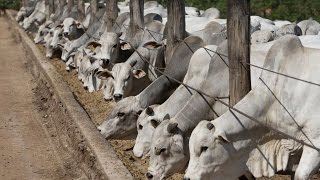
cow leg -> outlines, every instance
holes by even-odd
[[[304,146],[303,148],[303,152],[298,166],[296,170],[294,180],[306,180],[310,178],[310,176],[318,170],[320,165],[320,152],[312,148]]]

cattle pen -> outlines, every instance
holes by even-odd
[[[250,53],[252,44],[253,27],[250,16],[250,0],[243,0],[237,1],[227,0],[227,19],[223,20],[224,24],[218,32],[211,33],[216,44],[214,50],[205,43],[194,44],[187,39],[193,34],[187,30],[188,23],[186,19],[191,17],[192,10],[187,12],[184,0],[172,0],[165,2],[167,17],[163,18],[152,7],[153,3],[162,8],[156,1],[148,2],[152,10],[150,22],[143,12],[147,7],[142,0],[135,0],[125,1],[123,8],[129,21],[119,20],[120,14],[119,2],[115,0],[100,1],[96,0],[91,0],[88,9],[83,0],[37,0],[33,5],[33,12],[40,14],[44,18],[32,22],[26,33],[16,21],[17,11],[6,10],[6,15],[13,31],[13,36],[17,42],[21,42],[28,55],[28,68],[37,80],[37,90],[42,97],[36,102],[45,109],[46,116],[50,116],[52,122],[43,122],[55,126],[60,140],[56,145],[72,151],[72,158],[80,158],[76,164],[80,167],[83,179],[191,179],[184,174],[186,167],[158,177],[150,169],[149,154],[143,157],[137,157],[133,152],[136,143],[133,138],[124,136],[120,138],[106,138],[100,128],[106,119],[110,121],[122,117],[127,116],[136,121],[142,113],[151,114],[156,112],[148,112],[148,108],[165,102],[175,90],[181,87],[187,90],[192,96],[196,94],[207,106],[208,112],[212,117],[220,119],[224,114],[214,108],[213,104],[219,104],[227,110],[241,123],[240,119],[244,117],[266,129],[272,134],[276,134],[295,143],[318,152],[320,149],[309,137],[297,120],[296,114],[273,89],[273,84],[263,76],[258,76],[257,81],[274,100],[290,120],[294,131],[301,133],[303,138],[297,137],[263,119],[247,113],[235,106],[252,91],[253,84],[252,79],[253,69],[261,71],[261,74],[269,74],[312,87],[320,87],[320,81],[310,80],[294,74],[276,70],[272,67],[250,61]],[[105,102],[108,82],[117,75],[112,74],[114,65],[126,62],[111,61],[118,47],[120,51],[115,60],[122,59],[121,53],[128,53],[136,56],[142,63],[146,64],[144,72],[153,80],[145,89],[137,94],[121,95],[121,100],[117,99],[117,94],[113,94],[113,100]],[[210,60],[208,66],[218,61],[228,73],[228,93],[221,95],[213,95],[201,86],[189,84],[185,79],[188,75],[193,55],[197,53],[200,48]],[[147,95],[163,96],[164,100],[153,101],[137,110],[133,107],[128,115],[121,111],[114,113],[118,104],[125,99],[133,96],[141,98],[140,94]],[[36,45],[32,41],[36,34],[40,35],[45,33],[52,38],[58,33],[57,53],[52,50],[52,56],[48,57],[43,56],[52,46],[53,39],[48,46],[46,38],[42,38],[45,43]],[[70,18],[75,10],[78,18],[72,22],[73,27],[83,29],[82,36],[72,39],[64,31],[64,19]],[[150,61],[150,57],[142,51],[141,47],[153,52],[155,48],[165,47],[162,56],[165,66],[160,66]],[[158,88],[166,87],[163,91],[170,94],[156,94],[158,90],[143,94],[150,85],[162,78],[168,83],[157,85]],[[283,170],[273,177],[259,177],[259,179],[289,179],[294,177],[294,173]],[[177,53],[180,47],[184,48],[183,52],[191,57],[187,65],[179,67],[179,59]],[[101,39],[109,37],[109,33],[116,34],[117,43],[104,46]],[[161,32],[149,25],[154,21],[167,22]],[[90,62],[90,67],[83,71],[88,80],[81,80],[80,74],[84,66],[82,62]],[[169,66],[181,68],[184,72],[183,76],[177,75],[171,70]],[[98,74],[107,72],[109,79],[105,78],[106,82],[100,84]],[[257,174],[249,171],[238,178],[250,179]],[[109,46],[111,50],[107,57],[103,55],[102,49]],[[171,117],[167,115],[158,121],[154,128]],[[34,1],[22,0],[22,4],[25,8]],[[77,39],[86,39],[76,47],[67,47],[76,44]],[[143,128],[138,124],[134,123],[134,132]],[[266,156],[264,159],[269,166],[276,169]],[[222,44],[227,40],[227,52],[223,51]],[[59,57],[64,56],[65,51],[70,54],[62,61]],[[294,35],[301,33],[294,27]],[[220,25],[216,19],[213,27]],[[90,89],[90,84],[93,88],[91,93],[86,92]],[[314,179],[320,179],[315,172]],[[244,133],[249,132],[243,125]],[[42,2],[44,9],[38,8]],[[271,57],[272,53],[267,53],[266,57]],[[109,89],[115,91],[116,85]],[[87,19],[88,26],[83,25]],[[209,130],[214,128],[207,124]],[[44,28],[49,30],[40,33]],[[149,38],[146,44],[144,37]],[[170,123],[167,128],[170,133]],[[154,153],[152,148],[148,153]],[[96,28],[97,24],[103,28]],[[206,31],[202,29],[194,32]],[[46,25],[49,20],[51,25]],[[267,49],[272,49],[271,44]],[[132,67],[139,63],[135,62]]]

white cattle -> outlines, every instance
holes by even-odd
[[[164,102],[173,92],[179,85],[173,81],[162,75],[154,81],[145,89],[137,96],[131,96],[120,100],[106,119],[98,128],[103,137],[109,139],[130,139],[135,138],[137,134],[136,123],[138,116],[144,109],[153,104],[160,104]],[[166,66],[164,73],[178,80],[182,81],[187,71],[190,59],[193,54],[189,47],[194,51],[205,45],[204,44],[201,38],[194,36],[188,36],[184,41],[190,46],[186,46],[185,42],[180,42],[174,49],[171,59]]]
[[[192,96],[184,106],[170,121],[175,122],[179,122],[179,127],[176,132],[177,124],[171,125],[168,120],[164,121],[156,128],[152,137],[150,149],[150,159],[148,171],[146,175],[148,179],[163,179],[177,172],[182,172],[184,171],[188,161],[188,154],[186,154],[187,140],[186,141],[187,132],[193,129],[196,125],[199,117],[207,117],[209,111],[208,104],[213,104],[213,100],[207,98],[204,100],[200,94],[194,93]],[[228,67],[224,62],[228,63],[228,59],[224,56],[222,61],[217,54],[214,54],[212,59],[209,64],[209,69],[206,77],[201,80],[202,85],[201,89],[213,96],[224,97],[228,92],[224,89],[228,89],[228,81],[222,79],[228,78]],[[227,54],[227,42],[225,42],[218,46],[217,51],[221,54]],[[216,85],[212,84],[216,83]]]
[[[67,17],[69,18],[65,18],[62,24],[63,30],[63,36],[69,39],[69,40],[73,40],[78,38],[84,33],[85,29],[85,28],[82,24],[82,23],[78,21],[71,17]]]
[[[133,151],[134,155],[137,157],[141,157],[149,154],[151,141],[154,130],[161,122],[165,116],[173,117],[185,104],[189,99],[195,92],[193,90],[189,89],[182,85],[180,85],[177,89],[164,103],[159,106],[153,107],[149,107],[142,112],[137,121],[137,131],[138,133]],[[217,46],[213,45],[204,47],[207,49],[202,48],[198,49],[191,58],[188,70],[183,82],[188,85],[192,87],[197,88],[201,87],[203,80],[207,75],[210,63],[212,59],[211,57],[215,53],[211,51],[216,51]]]
[[[200,13],[199,9],[198,9],[194,7],[187,7],[186,5],[185,10],[186,15],[195,16],[196,17],[200,17],[201,13]]]
[[[263,30],[275,31],[277,28],[274,23],[274,22],[268,19],[257,16],[252,16],[250,17],[252,22],[255,21],[259,22],[261,26],[260,29]]]
[[[205,27],[205,28],[199,31],[193,32],[192,35],[197,36],[203,39],[206,44],[211,45],[217,45],[221,43],[219,40],[216,40],[216,42],[214,42],[213,37],[214,36],[218,33],[220,33],[226,30],[226,27],[214,21],[210,21]]]
[[[32,14],[28,17],[24,19],[23,23],[23,27],[24,29],[29,31],[33,31],[44,22],[46,17],[45,12],[45,2],[43,1],[38,1],[35,7],[35,9]],[[31,27],[34,25],[36,27]]]
[[[108,70],[96,73],[99,78],[106,79],[112,77],[114,86],[114,91],[113,96],[115,100],[119,100],[132,95],[136,95],[142,91],[148,85],[158,77],[160,76],[160,72],[156,71],[154,67],[162,69],[164,66],[164,46],[155,42],[150,42],[141,47],[140,47],[130,56],[126,62],[122,63],[118,63],[113,66],[111,72]],[[143,58],[142,60],[141,55]]]
[[[303,36],[304,35],[317,35],[320,31],[320,26],[319,22],[315,21],[316,20],[308,19],[310,20],[305,20],[298,23],[297,25],[301,28]]]
[[[251,35],[251,44],[259,44],[268,42],[274,40],[275,36],[275,33],[270,32],[272,31],[266,30],[260,30],[253,32]]]
[[[285,25],[292,24],[292,22],[284,20],[276,20],[274,21],[273,21],[275,26],[278,28],[279,28]]]
[[[261,29],[261,25],[259,21],[255,20],[251,20],[250,25],[250,32],[251,34],[255,32],[260,30]]]
[[[251,117],[258,119],[263,125],[257,123],[233,110],[228,111],[220,117],[210,123],[204,121],[193,132],[190,139],[190,160],[185,179],[212,179],[213,177],[219,179],[234,179],[240,175],[246,170],[250,170],[255,177],[268,176],[272,176],[279,171],[284,171],[290,168],[289,160],[291,156],[302,150],[301,158],[296,169],[294,179],[305,180],[310,178],[313,173],[317,172],[320,164],[320,156],[319,151],[305,145],[299,143],[289,137],[272,132],[266,126],[276,129],[283,133],[302,141],[316,148],[320,148],[319,131],[320,121],[319,123],[320,112],[318,100],[320,96],[319,86],[289,78],[271,72],[263,71],[260,76],[257,86],[253,89],[238,103],[233,107]],[[307,48],[302,45],[298,37],[288,35],[276,41],[271,48],[265,61],[264,68],[292,76],[319,84],[320,82],[318,71],[320,67],[319,59],[320,55],[320,49]]]
[[[151,141],[150,162],[148,170],[149,172],[147,176],[151,179],[161,179],[168,176],[173,173],[178,172],[183,172],[184,168],[187,164],[188,160],[188,144],[187,146],[188,137],[193,129],[201,120],[209,117],[214,118],[222,114],[227,111],[227,107],[217,102],[213,99],[197,93],[195,93],[184,106],[169,122],[164,125],[160,124],[155,131]],[[228,97],[229,79],[229,70],[224,62],[229,62],[223,55],[224,63],[216,54],[215,57],[210,65],[208,75],[204,80],[203,85],[200,89],[212,97]],[[269,50],[273,43],[274,42],[256,45],[251,46],[251,63],[258,66],[262,66]],[[258,78],[262,70],[252,67],[251,68],[251,84],[253,88],[259,83]],[[221,54],[227,54],[226,47],[226,42],[217,47]],[[175,144],[185,145],[180,147],[180,151],[175,151]],[[178,134],[172,133],[171,130],[167,131],[167,128],[177,130]],[[156,151],[164,148],[165,153]],[[227,103],[229,99],[223,99]],[[179,167],[178,167],[174,164],[179,164]]]
[[[34,39],[34,41],[36,44],[41,43],[45,43],[44,41],[44,37],[48,34],[51,27],[52,24],[53,26],[53,22],[51,21],[46,21],[45,23],[40,26],[36,35]]]
[[[219,19],[220,17],[220,11],[218,9],[211,7],[213,8],[210,8],[204,11],[201,15],[201,17],[204,17],[212,19]]]
[[[302,35],[302,31],[300,27],[295,24],[286,24],[279,28],[275,31],[275,39],[279,38],[285,35],[290,34],[298,36],[301,36]]]

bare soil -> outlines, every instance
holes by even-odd
[[[49,121],[50,118],[42,105],[44,103],[39,103],[42,97],[37,90],[38,83],[28,70],[26,56],[20,44],[17,44],[11,36],[8,22],[4,17],[0,17],[0,60],[1,64],[0,69],[0,159],[0,179],[63,179],[87,179],[70,152],[63,150],[61,146],[57,146],[59,139],[54,132],[56,130]]]

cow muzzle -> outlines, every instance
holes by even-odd
[[[122,99],[123,95],[121,94],[114,94],[114,99],[117,101]]]
[[[110,60],[108,59],[100,59],[99,63],[102,68],[106,69],[108,67]]]
[[[146,175],[147,179],[152,179],[153,177],[153,175],[149,172],[147,172]]]

